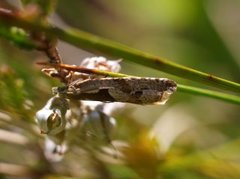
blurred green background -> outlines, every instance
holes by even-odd
[[[118,159],[111,156],[103,156],[93,151],[78,151],[83,146],[76,146],[67,153],[61,162],[53,163],[45,160],[41,150],[43,138],[37,134],[37,128],[34,123],[34,113],[45,104],[51,95],[51,87],[58,84],[54,79],[50,79],[41,73],[35,62],[48,58],[39,52],[23,50],[0,38],[0,178],[15,178],[11,174],[1,173],[1,165],[3,169],[6,163],[32,168],[40,173],[26,173],[23,177],[32,178],[38,177],[49,178],[71,178],[194,178],[240,178],[240,142],[239,135],[240,117],[239,106],[208,98],[179,93],[174,94],[167,104],[163,106],[146,106],[128,105],[114,114],[118,124],[114,136],[114,141],[129,146],[123,150],[119,149],[125,156]],[[50,21],[54,24],[63,28],[70,26],[86,31],[171,60],[180,64],[230,80],[240,82],[240,2],[236,0],[136,0],[59,0],[56,10],[51,16]],[[168,77],[180,83],[207,88],[207,86],[154,70],[135,64],[127,62],[123,59],[121,72],[132,75],[145,76]],[[65,63],[78,64],[86,57],[99,55],[89,53],[65,43],[59,42],[59,50]],[[15,0],[7,1],[0,1],[0,7],[19,8],[19,2]],[[12,142],[7,136],[19,134],[25,140],[18,142]],[[53,168],[46,169],[49,165]],[[38,147],[32,148],[33,144]]]

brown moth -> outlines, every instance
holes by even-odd
[[[122,102],[138,104],[144,105],[147,104],[164,104],[169,98],[169,96],[175,92],[177,88],[177,84],[173,81],[166,78],[129,77],[128,77],[121,78],[101,78],[82,80],[76,80],[72,82],[68,85],[63,87],[54,88],[54,91],[58,93],[66,96],[66,98],[80,100],[89,100],[107,102]]]

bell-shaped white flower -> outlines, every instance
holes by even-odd
[[[55,96],[56,97],[52,97],[43,108],[36,113],[36,121],[40,127],[41,133],[52,135],[58,134],[59,133],[65,129],[66,124],[66,120],[65,116],[68,109],[69,109],[68,102],[66,99],[61,97]]]

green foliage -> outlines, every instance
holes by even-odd
[[[21,110],[23,107],[24,101],[26,98],[26,93],[24,89],[24,81],[21,79],[16,78],[13,71],[10,67],[4,66],[2,66],[1,69],[0,79],[1,81],[0,85],[1,95],[1,108],[6,109],[10,111],[16,109]],[[6,108],[10,107],[13,109],[8,109]]]
[[[6,39],[12,42],[19,47],[28,50],[32,50],[38,48],[38,46],[32,41],[24,30],[16,27],[11,27],[1,26],[0,29],[0,36],[1,36]]]

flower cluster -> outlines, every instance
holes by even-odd
[[[67,150],[67,146],[69,146],[68,137],[68,131],[71,131],[71,129],[77,129],[74,131],[79,131],[83,133],[87,139],[90,138],[94,140],[100,140],[108,142],[106,143],[111,143],[110,135],[112,130],[116,123],[115,119],[111,117],[111,113],[117,108],[121,107],[125,104],[113,103],[106,103],[94,101],[71,101],[63,96],[57,93],[51,98],[47,102],[45,106],[36,113],[36,121],[40,129],[42,134],[46,134],[45,145],[45,153],[46,157],[50,160],[57,161],[61,159],[63,155]],[[121,68],[119,61],[114,61],[108,60],[102,57],[85,58],[80,65],[81,66],[92,69],[104,70],[114,72],[119,72]],[[83,79],[81,80],[99,78],[99,76],[92,75],[88,75],[83,73],[77,72],[70,72],[64,69],[60,71],[54,68],[47,68],[42,70],[48,75],[59,78],[62,82],[68,83],[77,79]]]

